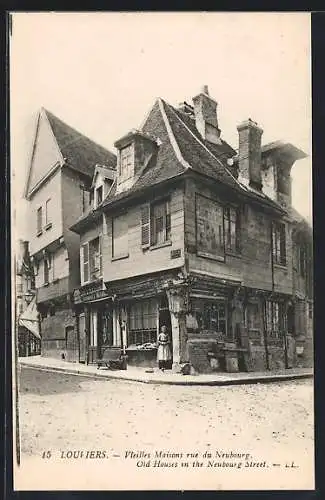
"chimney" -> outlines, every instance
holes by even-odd
[[[238,180],[245,185],[250,186],[258,190],[262,190],[261,161],[261,139],[263,131],[258,125],[258,124],[250,119],[249,119],[237,126],[239,137],[239,148],[238,157],[239,171]]]
[[[193,97],[194,111],[196,126],[202,137],[206,140],[212,143],[217,144],[221,144],[220,136],[221,132],[218,126],[217,111],[217,103],[214,99],[209,96],[208,86],[204,85],[201,91],[197,96]]]

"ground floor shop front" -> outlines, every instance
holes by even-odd
[[[107,347],[118,348],[128,357],[128,364],[150,368],[157,367],[157,342],[159,333],[164,325],[169,336],[171,358],[170,363],[175,371],[187,369],[200,373],[207,373],[215,371],[259,371],[289,368],[299,365],[305,354],[301,339],[304,326],[298,306],[292,296],[276,294],[269,291],[248,289],[235,282],[221,282],[201,277],[184,278],[177,275],[160,275],[107,284],[99,283],[86,290],[79,290],[75,303],[78,338],[78,361],[84,363],[96,363]]]

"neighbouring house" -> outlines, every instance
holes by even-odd
[[[36,130],[28,176],[25,196],[29,203],[29,226],[30,252],[35,275],[36,301],[40,317],[40,328],[42,339],[42,355],[76,361],[79,347],[73,303],[73,290],[80,286],[80,270],[79,257],[80,237],[68,228],[88,209],[90,202],[90,189],[95,169],[110,170],[115,168],[116,156],[65,123],[48,111],[42,108],[38,115]]]
[[[291,214],[293,222],[292,234],[293,250],[293,305],[291,309],[292,315],[292,321],[291,328],[296,340],[297,356],[297,362],[299,366],[313,366],[313,272],[313,241],[312,228],[304,218],[293,208],[291,208]]]
[[[35,306],[35,282],[33,272],[33,267],[31,263],[29,252],[29,241],[19,240],[16,258],[16,313],[18,340],[18,356],[28,356],[40,354],[41,346],[41,340],[39,326],[39,319],[37,309]]]
[[[303,345],[311,335],[302,301],[312,304],[310,271],[300,275],[299,284],[293,262],[297,237],[311,245],[310,229],[299,230],[291,203],[291,168],[296,161],[307,155],[294,145],[279,141],[262,146],[262,130],[251,118],[238,126],[238,152],[221,137],[216,103],[205,87],[193,100],[193,107],[185,102],[175,108],[160,98],[154,104],[140,130],[133,130],[114,143],[117,149],[117,169],[113,176],[99,170],[94,173],[92,184],[92,211],[81,216],[71,228],[80,238],[80,286],[73,292],[79,335],[79,361],[93,364],[107,346],[120,346],[127,350],[129,365],[156,366],[157,335],[162,325],[166,325],[171,337],[174,371],[188,363],[198,372],[279,369],[297,366]],[[311,267],[311,253],[303,265]]]

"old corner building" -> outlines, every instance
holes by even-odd
[[[85,363],[95,363],[107,348],[121,348],[128,354],[128,365],[156,366],[157,336],[163,324],[170,333],[174,371],[188,362],[197,372],[270,370],[312,365],[312,230],[291,205],[291,169],[294,163],[306,155],[294,145],[278,141],[262,146],[262,129],[250,119],[238,125],[238,153],[223,139],[219,126],[216,102],[205,87],[193,100],[193,106],[183,102],[177,109],[160,98],[155,102],[140,131],[133,129],[115,142],[117,157],[86,138],[44,110],[40,115],[27,191],[35,227],[31,233],[31,251],[36,271],[37,303],[42,316],[42,354]]]

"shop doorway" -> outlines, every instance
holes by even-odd
[[[161,330],[161,326],[166,326],[170,341],[171,360],[169,364],[170,364],[170,368],[172,367],[173,359],[173,343],[172,334],[171,317],[169,309],[168,300],[166,295],[164,295],[161,300],[159,306],[159,312],[158,331],[158,335]]]

